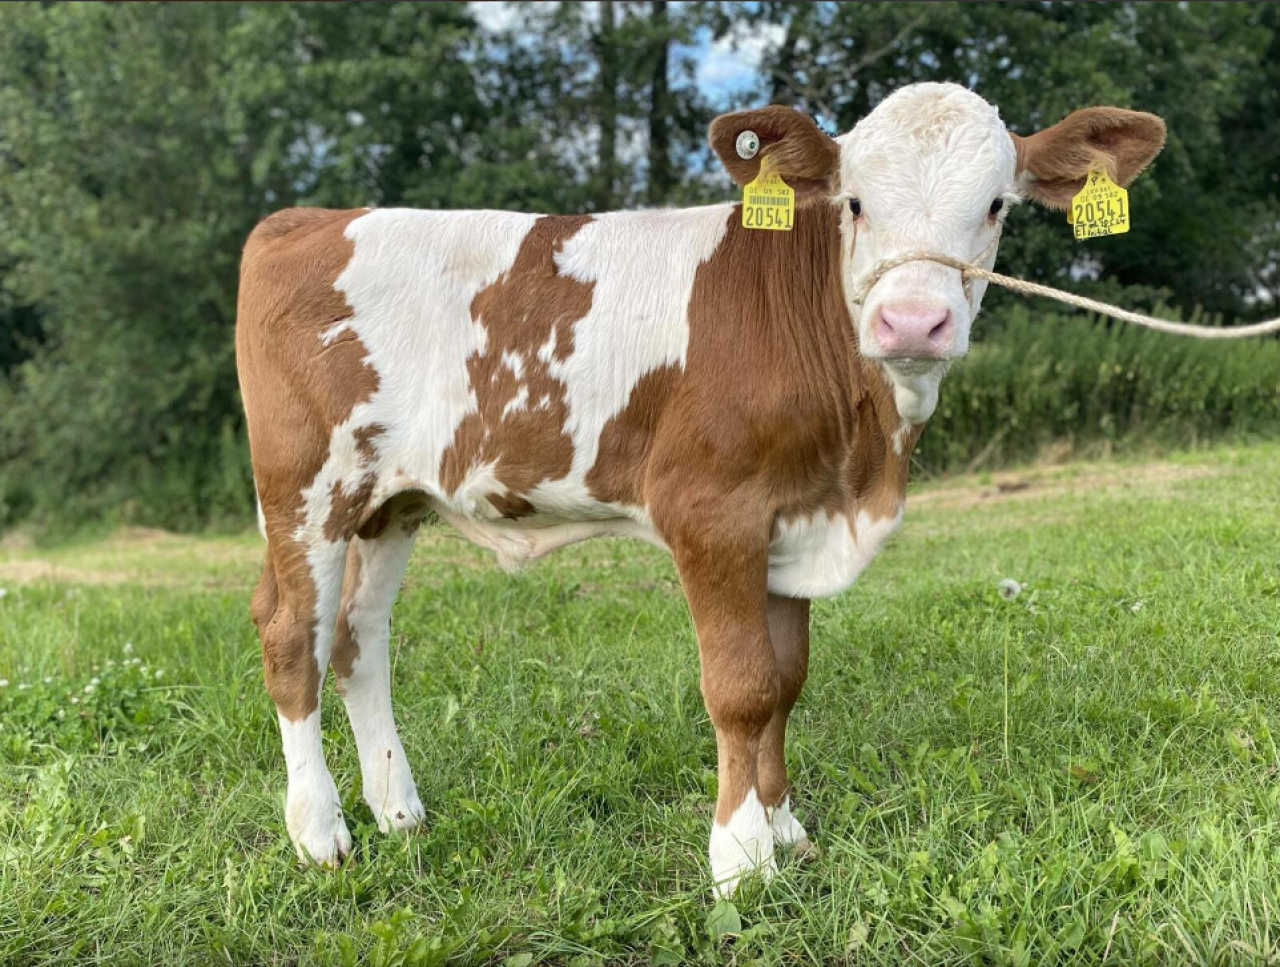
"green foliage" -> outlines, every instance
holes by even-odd
[[[0,964],[45,964],[872,964],[1266,964],[1280,956],[1274,910],[1280,908],[1277,636],[1280,612],[1274,563],[1280,444],[1173,454],[1155,465],[1126,460],[1019,471],[1015,490],[968,479],[918,487],[893,542],[848,594],[815,604],[809,682],[788,728],[793,807],[822,852],[808,863],[783,862],[775,883],[717,905],[705,862],[717,749],[701,701],[694,635],[669,557],[639,542],[599,541],[559,551],[522,576],[503,575],[488,555],[436,529],[423,532],[392,620],[396,716],[428,815],[412,837],[382,837],[361,797],[359,760],[340,700],[328,693],[323,711],[325,749],[357,844],[353,862],[337,872],[299,868],[283,824],[284,765],[247,602],[263,553],[257,534],[193,538],[140,533],[40,550],[0,550],[0,826]],[[63,580],[18,584],[12,576],[45,561]],[[997,593],[1007,576],[1023,584],[1016,598]]]
[[[845,129],[888,92],[913,80],[946,79],[969,83],[999,105],[1015,131],[1031,131],[1084,104],[1108,102],[1154,110],[1170,121],[1170,147],[1133,188],[1134,232],[1077,247],[1056,214],[1023,209],[1003,245],[1001,268],[1138,305],[1162,297],[1177,309],[1248,315],[1264,311],[1248,297],[1276,293],[1277,211],[1274,146],[1280,139],[1278,8],[1273,4],[619,3],[515,5],[507,27],[481,28],[474,5],[455,3],[307,4],[6,4],[0,35],[0,527],[24,518],[62,527],[104,517],[180,528],[245,518],[253,506],[233,357],[236,274],[241,240],[263,214],[292,204],[507,208],[551,212],[724,199],[731,187],[705,147],[705,126],[718,108],[696,84],[698,45],[712,36],[764,48],[762,83],[740,99],[793,101]],[[1141,431],[1160,422],[1154,392],[1144,400]],[[1093,399],[1062,398],[1059,410],[1089,408]],[[1119,426],[1139,428],[1130,415],[1115,414]]]
[[[942,384],[938,407],[916,452],[916,463],[929,472],[975,469],[1032,457],[1050,445],[1085,447],[1091,444],[1183,446],[1232,435],[1275,435],[1280,407],[1280,343],[1273,341],[1210,342],[1176,338],[1135,327],[1064,313],[1041,313],[1026,305],[1016,304],[979,316],[975,346],[968,357],[956,364]]]

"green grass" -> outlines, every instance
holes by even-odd
[[[87,963],[811,963],[1262,963],[1280,957],[1280,579],[1278,575],[1280,446],[1268,444],[1178,455],[1163,462],[1074,464],[929,485],[916,493],[901,531],[854,590],[815,607],[811,681],[795,714],[790,753],[799,814],[823,850],[816,862],[787,865],[770,888],[713,908],[704,856],[715,776],[714,740],[699,698],[695,643],[670,562],[644,545],[603,541],[569,549],[514,579],[495,570],[481,553],[439,531],[422,541],[393,619],[397,716],[428,812],[428,826],[413,838],[381,838],[359,796],[356,753],[338,700],[326,700],[327,751],[357,840],[357,861],[336,874],[297,867],[282,824],[283,762],[246,607],[261,551],[255,535],[192,539],[142,532],[51,548],[7,546],[0,557],[0,752],[0,964]],[[1013,601],[996,593],[1005,576],[1025,585]]]

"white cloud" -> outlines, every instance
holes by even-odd
[[[469,5],[470,11],[484,31],[495,33],[502,33],[517,29],[522,25],[524,13],[517,4],[503,0],[472,0]],[[587,22],[593,24],[598,22],[599,12],[595,3],[583,4],[583,14]],[[542,0],[530,6],[541,13],[549,13],[559,6],[559,0]]]
[[[726,34],[712,42],[700,58],[697,73],[697,83],[705,92],[725,96],[738,93],[759,82],[761,65],[766,54],[781,44],[785,36],[785,27],[779,24],[761,24],[737,23]]]

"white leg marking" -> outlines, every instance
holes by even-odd
[[[355,546],[361,560],[360,585],[346,616],[360,649],[350,676],[342,682],[344,700],[358,747],[365,800],[373,812],[381,832],[409,829],[419,825],[425,814],[393,719],[389,664],[390,615],[415,539],[402,533],[400,521],[393,521],[388,531],[375,540],[356,540]]]
[[[288,779],[286,803],[286,826],[301,859],[332,867],[352,849],[352,840],[344,822],[337,788],[325,763],[321,737],[319,705],[333,641],[345,560],[346,542],[317,542],[307,549],[307,557],[315,589],[314,657],[319,671],[319,691],[316,711],[296,722],[279,715]]]
[[[768,810],[775,846],[787,849],[796,856],[804,856],[813,850],[813,846],[800,822],[792,814],[790,808],[790,798],[788,794],[780,805]]]
[[[709,854],[716,895],[722,898],[731,897],[744,877],[758,871],[767,882],[777,870],[773,854],[774,836],[770,821],[753,787],[725,824],[714,823],[710,835]]]
[[[279,718],[288,777],[288,789],[286,801],[286,826],[301,861],[311,861],[327,866],[334,866],[352,850],[352,840],[344,822],[338,791],[325,763],[321,744],[320,713],[318,709],[304,719],[294,722],[280,714]]]

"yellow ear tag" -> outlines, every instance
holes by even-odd
[[[1130,230],[1130,215],[1127,191],[1113,182],[1105,172],[1091,171],[1082,190],[1073,197],[1068,213],[1068,222],[1073,225],[1075,239],[1080,240],[1126,233]]]
[[[755,179],[743,187],[742,223],[745,228],[752,229],[790,231],[794,225],[795,191],[784,182],[779,174],[770,170],[769,159],[765,156]]]

